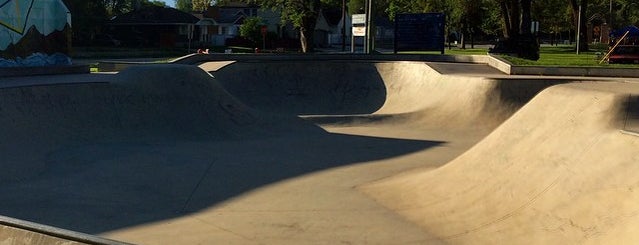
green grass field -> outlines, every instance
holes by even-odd
[[[542,46],[540,50],[540,59],[536,61],[527,60],[519,58],[503,55],[499,56],[515,65],[528,66],[592,66],[616,68],[616,67],[633,68],[639,68],[639,64],[607,64],[605,61],[600,63],[600,61],[606,53],[608,47],[605,45],[591,45],[590,50],[576,54],[576,50],[574,45],[562,45],[558,46]],[[445,54],[456,55],[469,55],[486,54],[489,49],[462,49],[454,48],[450,50],[446,49]]]

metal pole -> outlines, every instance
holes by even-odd
[[[355,36],[353,35],[351,35],[351,53],[354,53],[355,51]]]
[[[612,0],[610,0],[609,7],[609,28],[607,29],[612,30],[613,17],[612,14]]]
[[[368,6],[366,14],[367,17],[366,22],[366,48],[365,53],[370,54],[373,48],[372,46],[373,44],[373,39],[372,35],[375,33],[372,30],[372,10],[373,6],[372,4],[372,0],[367,0]]]
[[[345,51],[346,49],[346,26],[345,28],[346,24],[346,0],[342,0],[342,51]]]
[[[369,27],[368,23],[369,18],[368,11],[370,7],[369,5],[369,1],[367,0],[365,0],[364,5],[365,3],[365,25],[366,31],[364,35],[363,53],[366,54],[368,49],[368,37],[369,33],[368,31]]]
[[[577,26],[578,25],[576,40],[576,54],[579,55],[580,47],[580,39],[581,21],[581,6],[579,6],[578,22]]]

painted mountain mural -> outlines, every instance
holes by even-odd
[[[0,0],[0,67],[29,66],[66,65],[71,63],[68,53],[70,48],[71,28],[70,12],[61,0]]]

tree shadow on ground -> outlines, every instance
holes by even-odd
[[[322,170],[394,157],[434,147],[444,143],[437,141],[396,139],[312,132],[307,134],[238,141],[190,142],[183,141],[173,142],[130,143],[126,142],[64,147],[46,156],[48,167],[35,179],[18,180],[5,184],[0,190],[0,214],[8,216],[87,233],[95,234],[178,217],[210,207],[247,192],[273,183]]]

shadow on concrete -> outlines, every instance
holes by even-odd
[[[103,83],[79,83],[6,88],[0,90],[0,152],[4,157],[0,162],[0,214],[12,217],[87,233],[100,233],[175,218],[210,207],[253,190],[278,182],[323,170],[400,156],[443,144],[438,141],[396,139],[332,134],[309,122],[288,113],[363,113],[375,111],[385,101],[385,88],[377,72],[372,73],[373,80],[364,79],[354,82],[347,78],[338,82],[308,83],[302,75],[269,82],[270,74],[247,78],[258,79],[256,86],[278,86],[281,82],[286,86],[261,92],[259,87],[254,93],[278,93],[286,90],[289,85],[299,89],[292,95],[295,99],[278,104],[260,107],[261,99],[278,98],[277,94],[251,100],[249,93],[230,94],[205,72],[194,66],[138,66],[105,79]],[[265,111],[284,112],[277,115],[255,110],[249,106],[270,109]],[[297,106],[305,98],[309,98],[308,104]],[[375,68],[369,65],[360,65],[362,69]],[[329,91],[306,95],[309,91]],[[330,92],[345,96],[329,97]],[[253,103],[243,104],[243,98]],[[237,88],[251,88],[243,84]],[[346,69],[340,74],[351,74]],[[268,73],[268,69],[257,69]]]
[[[0,189],[0,214],[72,230],[94,234],[174,218],[209,207],[252,190],[291,178],[327,169],[393,157],[437,146],[445,142],[354,136],[328,133],[314,134],[240,141],[194,142],[114,143],[63,147],[49,154],[46,159],[46,168],[34,179],[17,180],[3,185]]]
[[[387,90],[383,79],[372,62],[350,61],[315,61],[295,62],[287,61],[253,62],[246,61],[234,63],[211,73],[217,78],[227,91],[249,106],[262,111],[300,115],[329,115],[352,114],[368,114],[377,111],[385,103],[387,96]]]

